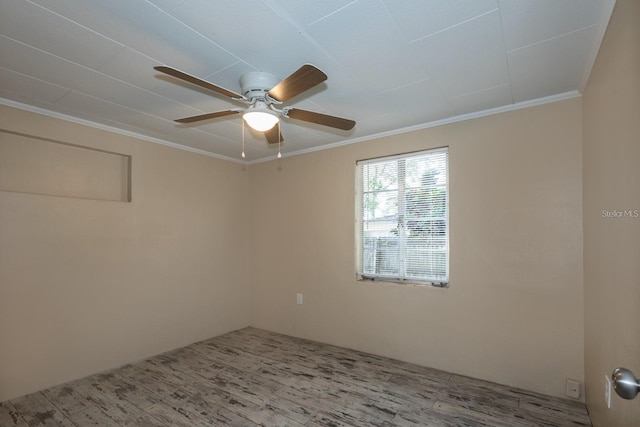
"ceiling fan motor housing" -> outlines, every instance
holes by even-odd
[[[277,85],[279,81],[277,77],[268,73],[256,71],[243,74],[240,78],[240,83],[242,90],[242,94],[249,99],[258,98],[265,98],[266,93],[272,88]]]

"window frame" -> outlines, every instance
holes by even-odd
[[[429,285],[442,288],[448,288],[450,281],[450,239],[449,206],[450,195],[449,184],[449,146],[434,148],[386,156],[364,159],[356,161],[355,186],[355,205],[356,281],[372,281],[424,286]],[[400,271],[405,274],[392,275],[363,273],[363,266],[364,262],[363,257],[364,250],[363,239],[364,235],[363,228],[365,222],[363,208],[364,191],[363,174],[363,165],[396,160],[404,160],[423,155],[445,153],[445,166],[446,182],[444,186],[445,192],[445,214],[443,218],[445,222],[445,243],[444,247],[446,255],[446,280],[441,281],[433,280],[424,280],[406,275],[406,271],[401,265],[407,261],[400,256],[398,262]],[[404,188],[405,184],[404,179],[398,179],[397,187],[398,199],[398,217],[406,215],[406,196],[408,190]],[[407,244],[408,236],[404,235],[398,242],[399,245]],[[402,233],[402,227],[398,227],[398,232]],[[402,193],[405,197],[399,197]]]

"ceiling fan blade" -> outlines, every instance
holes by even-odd
[[[161,72],[198,86],[205,88],[225,96],[233,98],[244,98],[243,96],[234,92],[208,82],[188,74],[176,69],[166,66],[155,66],[154,69]]]
[[[194,116],[187,117],[175,120],[175,122],[182,123],[190,123],[210,119],[239,113],[240,111],[230,110],[223,111]]]
[[[355,126],[356,122],[352,120],[328,115],[310,111],[292,108],[286,112],[287,117],[294,119],[300,120],[344,130],[350,130]]]
[[[321,83],[327,79],[327,75],[322,71],[314,66],[309,64],[305,64],[292,74],[279,83],[268,92],[268,96],[280,102],[284,102],[293,97]]]
[[[265,131],[264,134],[269,144],[276,144],[284,141],[282,134],[279,131],[279,126],[275,126],[269,130]]]

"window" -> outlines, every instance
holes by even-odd
[[[448,175],[448,148],[441,148],[426,151],[357,162],[356,244],[357,250],[357,278],[361,280],[374,280],[447,286],[449,278]]]

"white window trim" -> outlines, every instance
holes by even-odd
[[[429,285],[441,288],[448,288],[450,281],[450,241],[449,218],[449,201],[450,197],[449,188],[449,147],[436,148],[405,153],[401,154],[360,160],[356,162],[355,187],[356,188],[355,195],[356,201],[355,206],[356,262],[356,280],[361,281],[368,281],[398,283],[412,285]],[[446,213],[445,218],[447,230],[446,239],[447,263],[446,267],[447,271],[447,281],[440,281],[422,280],[411,277],[400,277],[396,275],[373,274],[362,274],[363,267],[362,266],[363,259],[362,230],[363,225],[362,212],[362,205],[363,201],[362,192],[362,169],[359,165],[365,163],[383,160],[388,161],[416,156],[421,154],[434,153],[445,152],[447,156],[446,203]]]

